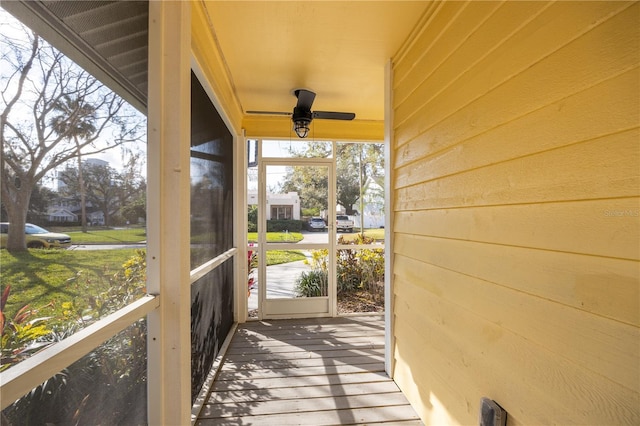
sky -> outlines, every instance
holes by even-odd
[[[28,40],[27,35],[21,26],[20,22],[5,10],[0,7],[0,45],[1,53],[9,49],[9,42],[20,40],[24,41]],[[110,166],[117,170],[121,170],[123,166],[123,160],[122,149],[118,146],[101,153],[89,155],[85,158],[94,158],[109,162]],[[15,119],[23,115],[26,117],[30,116],[30,105],[26,105],[19,107],[16,105],[12,114]],[[54,174],[52,171],[41,183],[51,188],[55,189],[56,185]],[[128,145],[130,150],[146,152],[146,143],[138,143]],[[0,71],[0,76],[5,81],[9,76],[12,69],[5,64]],[[108,147],[110,144],[108,140],[99,138],[96,142],[97,147]],[[145,161],[140,164],[141,173],[146,177]],[[0,99],[0,109],[4,110],[5,104]],[[5,86],[3,83],[1,89],[11,89],[11,85]],[[27,96],[23,95],[21,101],[29,102]],[[138,113],[138,119],[144,119],[143,115]],[[147,155],[142,155],[141,158],[145,160]],[[129,108],[137,113],[133,107]]]

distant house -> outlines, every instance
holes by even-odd
[[[300,220],[300,198],[297,192],[289,192],[285,194],[279,194],[267,193],[266,220]],[[249,191],[247,201],[248,205],[258,205],[258,194],[254,191]]]
[[[50,222],[74,222],[78,221],[78,216],[71,211],[65,208],[57,207],[52,207],[48,209],[47,216],[47,220]]]

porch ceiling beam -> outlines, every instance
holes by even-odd
[[[322,120],[318,119],[312,121],[310,133],[307,139],[349,140],[380,141],[384,141],[384,121],[364,120],[343,121],[339,120]],[[243,126],[247,137],[264,137],[293,138],[298,139],[292,129],[292,125],[291,118],[287,116],[257,116],[245,115],[243,122]]]

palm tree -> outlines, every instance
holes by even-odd
[[[57,134],[75,142],[77,152],[78,170],[78,182],[80,190],[81,218],[81,222],[82,232],[87,232],[86,209],[86,193],[82,169],[82,160],[80,139],[89,139],[96,132],[96,128],[94,124],[96,119],[96,112],[94,107],[86,102],[80,97],[73,98],[69,95],[65,95],[53,104],[53,109],[60,113],[52,119],[50,123],[54,130]]]

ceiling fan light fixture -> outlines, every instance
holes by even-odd
[[[310,124],[313,118],[313,116],[310,109],[306,109],[301,107],[296,106],[293,113],[292,118],[293,124],[293,128],[295,132],[299,138],[305,138],[308,136]]]
[[[310,129],[309,127],[310,121],[304,119],[300,119],[295,121],[294,122],[294,130],[298,137],[301,138],[306,138],[308,135]]]

